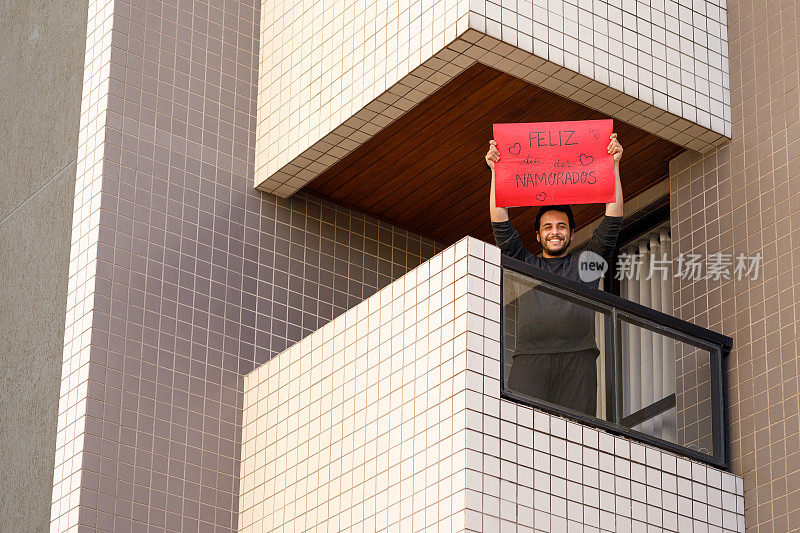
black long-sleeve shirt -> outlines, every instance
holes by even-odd
[[[515,354],[540,354],[567,353],[597,348],[594,338],[594,311],[578,303],[567,300],[561,294],[553,295],[539,287],[525,292],[519,296],[517,335]],[[610,264],[623,218],[605,216],[588,241],[559,258],[544,258],[533,255],[525,248],[517,231],[510,222],[493,222],[492,225],[496,243],[504,254],[572,280],[579,280],[579,263],[581,251],[589,250],[601,256]],[[586,284],[596,289],[599,285],[599,279]]]

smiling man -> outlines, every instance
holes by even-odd
[[[537,289],[532,289],[519,296],[516,347],[507,385],[511,390],[596,417],[597,378],[596,361],[599,351],[594,339],[594,311],[565,299]],[[491,170],[490,215],[495,239],[503,254],[573,280],[580,280],[579,264],[581,251],[595,252],[609,263],[614,249],[622,222],[623,202],[619,165],[623,150],[615,134],[611,134],[608,152],[614,157],[615,180],[615,201],[606,204],[605,215],[587,243],[572,251],[568,251],[575,229],[573,214],[570,206],[545,206],[540,209],[535,220],[536,238],[543,248],[541,257],[533,255],[525,248],[517,231],[510,222],[507,209],[496,206],[495,199],[495,176],[494,163],[500,160],[500,153],[493,139],[485,158]],[[587,284],[595,288],[600,284],[596,278]]]

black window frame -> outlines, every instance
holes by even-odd
[[[614,250],[610,259],[609,267],[603,278],[603,285],[606,292],[619,296],[621,295],[620,280],[616,279],[614,268],[617,264],[619,249],[637,239],[647,232],[660,226],[670,220],[670,209],[669,194],[665,194],[641,209],[624,219],[617,241],[617,245]]]
[[[592,288],[580,282],[568,279],[504,255],[501,258],[501,330],[500,393],[502,398],[576,420],[586,425],[602,429],[608,432],[637,440],[727,471],[730,467],[728,404],[726,378],[727,358],[733,346],[732,338],[620,297],[612,293]],[[606,318],[606,350],[610,350],[614,357],[606,357],[607,416],[612,421],[607,421],[554,404],[515,393],[506,388],[505,349],[505,307],[503,298],[505,269],[523,274],[568,292],[571,296],[610,309],[610,314]],[[621,351],[616,340],[620,338],[620,323],[623,319],[638,325],[644,325],[655,332],[710,351],[713,455],[709,455],[620,425],[621,397],[616,376],[621,374]]]

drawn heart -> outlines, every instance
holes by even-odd
[[[544,201],[546,197],[546,193],[543,191],[536,195],[536,200],[540,201]]]
[[[515,155],[519,155],[521,151],[521,147],[520,143],[515,143],[515,144],[511,146],[508,150],[510,154]]]
[[[594,158],[592,156],[584,154],[580,154],[580,162],[583,166],[587,166],[593,163]]]

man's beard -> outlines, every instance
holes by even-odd
[[[544,240],[542,246],[544,251],[546,251],[549,255],[558,256],[563,254],[567,249],[571,241],[571,236],[566,236],[560,244],[555,244],[548,240]]]

